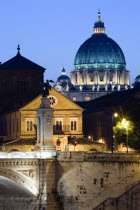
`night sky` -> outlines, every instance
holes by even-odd
[[[140,73],[140,22],[140,0],[119,0],[115,1],[111,0],[2,0],[0,6],[1,10],[0,15],[1,24],[0,37],[0,61],[4,62],[15,56],[17,52],[17,45],[20,44],[21,48],[21,55],[46,68],[45,78],[51,79],[55,81],[60,74],[63,67],[65,67],[68,77],[73,69],[74,58],[78,49],[83,42],[92,35],[94,23],[97,19],[97,14],[100,8],[101,18],[105,24],[107,35],[119,44],[124,53],[126,60],[128,70],[130,70],[130,74],[131,82],[133,82],[135,77]]]

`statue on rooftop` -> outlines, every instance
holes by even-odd
[[[46,83],[43,83],[42,97],[45,97],[49,95],[49,89],[50,91],[52,87],[51,86],[49,83],[49,82],[54,83],[54,81],[50,80],[46,80]]]

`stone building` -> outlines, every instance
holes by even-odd
[[[44,68],[22,56],[20,52],[20,48],[18,45],[18,51],[16,56],[5,62],[0,64],[0,109],[1,111],[5,111],[16,108],[20,106],[20,107],[24,105],[31,100],[36,97],[41,93],[44,76],[45,68]]]
[[[34,145],[36,144],[37,132],[37,113],[36,109],[39,108],[41,101],[41,94],[34,99],[30,102],[26,104],[26,105],[15,110],[12,110],[8,112],[4,113],[0,116],[0,122],[1,126],[0,130],[1,136],[6,142],[7,147],[9,146],[10,150],[13,149],[25,150],[26,151],[34,150]],[[53,115],[53,141],[55,146],[58,139],[60,140],[61,144],[58,149],[67,150],[68,142],[68,136],[72,137],[81,138],[83,133],[82,124],[82,115],[83,109],[72,101],[67,98],[63,95],[52,88],[50,91],[50,95],[48,96],[50,100],[50,105],[54,110]]]
[[[72,86],[70,78],[66,75],[66,71],[63,67],[61,74],[62,75],[58,77],[56,82],[54,86],[55,89],[60,92],[64,94],[64,96],[66,91],[67,93]]]
[[[89,137],[96,141],[107,144],[107,148],[112,149],[113,133],[113,127],[116,122],[117,119],[114,118],[114,113],[118,113],[118,117],[120,118],[122,114],[125,116],[126,113],[122,113],[123,108],[128,109],[127,111],[128,113],[132,106],[134,111],[135,110],[139,108],[140,100],[140,79],[139,81],[140,76],[137,76],[135,80],[134,87],[130,89],[109,94],[96,99],[88,102],[77,102],[77,104],[84,108],[83,117],[83,133],[85,137]]]
[[[34,145],[36,144],[37,130],[37,113],[36,109],[39,108],[40,104],[41,94],[43,89],[44,77],[45,68],[44,68],[22,56],[20,53],[20,47],[18,46],[18,50],[17,55],[4,63],[0,64],[0,74],[1,72],[0,80],[0,136],[1,140],[4,140],[7,145],[10,149],[14,149],[27,150],[34,150]],[[52,88],[49,94],[50,104],[54,111],[53,122],[53,140],[55,145],[58,138],[61,142],[61,146],[59,149],[63,150],[67,149],[68,141],[68,136],[71,137],[81,138],[83,133],[82,124],[82,113],[83,109],[72,101],[54,89]],[[63,68],[62,73],[63,73],[62,77],[66,79],[69,78],[65,75],[65,71]],[[60,76],[59,80],[60,82],[62,78]]]
[[[74,64],[74,69],[71,73],[71,82],[73,86],[67,84],[67,89],[62,91],[61,88],[62,84],[57,84],[57,89],[72,100],[75,101],[88,101],[99,97],[105,95],[114,91],[118,91],[127,89],[130,87],[129,76],[129,72],[126,68],[126,64],[125,57],[122,50],[116,42],[112,39],[108,37],[105,31],[105,27],[103,21],[102,23],[100,12],[98,14],[98,20],[94,23],[93,35],[82,44],[78,50],[75,57]]]

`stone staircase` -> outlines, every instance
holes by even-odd
[[[132,187],[123,194],[120,196],[116,198],[109,198],[104,201],[92,210],[130,210],[134,209],[135,210],[139,210],[140,208],[140,183],[137,183],[136,185]]]

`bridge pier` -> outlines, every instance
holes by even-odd
[[[38,197],[39,201],[39,209],[46,210],[47,198],[47,193],[46,178],[46,160],[42,159],[40,159],[39,162],[39,193]]]

